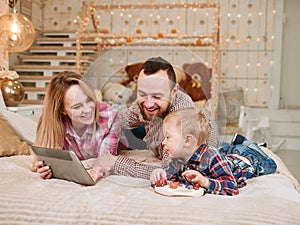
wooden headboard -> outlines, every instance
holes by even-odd
[[[97,74],[93,74],[99,88],[102,82],[112,74],[129,64],[144,60],[155,55],[164,57],[168,60],[175,66],[180,67],[185,63],[190,63],[198,61],[204,61],[213,71],[211,102],[211,111],[214,116],[218,105],[218,93],[219,41],[219,7],[217,3],[210,4],[200,3],[138,4],[104,4],[100,5],[83,2],[82,7],[82,14],[78,21],[78,29],[76,33],[76,67],[79,72],[83,73],[83,64],[81,59],[84,54],[82,50],[82,46],[87,43],[93,43],[95,47],[97,56],[101,57],[102,63],[106,61],[109,65],[107,70],[101,66]]]

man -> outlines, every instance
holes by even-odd
[[[176,76],[172,65],[167,61],[160,57],[148,59],[143,65],[139,74],[137,82],[137,98],[128,109],[121,112],[120,113],[123,128],[134,128],[143,125],[145,126],[146,135],[144,138],[148,149],[152,150],[162,161],[162,169],[166,166],[170,160],[168,154],[162,149],[162,142],[164,138],[162,127],[163,118],[170,112],[188,108],[195,107],[194,103],[188,95],[179,90],[179,86],[176,83]],[[101,173],[104,172],[113,170],[114,173],[124,175],[149,179],[151,173],[156,167],[138,163],[133,160],[123,156],[114,156],[105,154],[97,158],[95,162],[94,168],[98,168],[97,173],[91,173],[94,179],[98,179]],[[204,110],[204,112],[209,122],[210,130],[208,141],[211,145],[217,147],[217,140],[215,127],[208,112]]]

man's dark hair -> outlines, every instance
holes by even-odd
[[[167,61],[161,57],[153,57],[151,58],[150,58],[142,65],[141,70],[143,70],[144,74],[149,75],[153,74],[159,71],[160,70],[166,70],[168,75],[169,80],[173,82],[171,82],[171,87],[172,89],[175,85],[176,81],[176,75],[172,65]]]

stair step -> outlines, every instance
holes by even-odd
[[[28,63],[33,62],[48,63],[52,66],[58,66],[62,64],[63,63],[76,63],[76,56],[74,55],[65,56],[61,56],[45,54],[43,55],[39,54],[35,54],[29,55],[19,55],[18,57],[22,62],[26,62]],[[88,56],[82,56],[81,59],[82,62],[87,63],[91,63],[95,60],[94,57]]]
[[[22,64],[20,65],[14,65],[13,68],[16,72],[17,71],[20,75],[21,76],[23,72],[30,73],[34,73],[30,75],[35,75],[52,76],[56,74],[57,73],[65,71],[77,71],[77,67],[75,65],[73,66],[59,66],[41,65],[26,65]],[[86,70],[88,66],[82,66],[82,68]]]
[[[46,87],[24,87],[25,92],[45,92],[46,91]]]
[[[62,32],[63,31],[51,30],[44,30],[42,33],[43,36],[46,37],[63,37],[76,38],[76,31]]]
[[[23,99],[25,100],[21,103],[25,105],[26,104],[31,104],[29,105],[34,104],[40,105],[43,104],[43,100],[37,100],[27,99]]]
[[[47,87],[48,83],[49,83],[53,76],[40,76],[20,75],[19,80],[23,85],[25,87],[30,87],[43,88]]]
[[[44,99],[46,91],[46,87],[24,87],[25,93],[26,93],[26,97],[23,103],[26,104],[41,104],[43,99]]]
[[[36,76],[24,75],[20,75],[19,79],[18,80],[22,82],[23,81],[29,81],[44,80],[49,81],[53,78],[50,76]]]
[[[43,45],[45,44],[52,45],[56,44],[56,45],[60,44],[65,46],[69,46],[76,45],[76,38],[72,38],[58,37],[41,37],[35,39],[35,43],[41,45],[39,44]],[[80,40],[81,44],[91,44],[96,45],[94,38],[90,37],[91,38],[81,38]]]
[[[56,71],[75,70],[76,70],[76,66],[58,66],[40,65],[28,65],[20,64],[18,65],[14,65],[13,68],[14,70],[19,71],[43,71],[47,70]]]
[[[77,48],[76,46],[33,46],[28,50],[32,53],[57,53],[57,55],[66,55],[66,53],[71,53],[76,54]],[[96,53],[97,49],[97,46],[82,46],[81,51],[83,53]]]

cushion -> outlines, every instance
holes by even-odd
[[[15,132],[21,139],[21,140],[25,141],[30,144],[34,143],[35,142],[36,132],[37,122],[17,113],[9,111],[10,110],[0,108],[0,118],[8,122]]]
[[[4,100],[1,89],[0,92],[0,109],[5,109],[6,108],[6,104],[5,104]]]
[[[16,133],[8,123],[8,122],[2,119],[0,119],[0,156],[24,155],[28,155],[32,153],[31,147],[24,141],[22,141]]]

